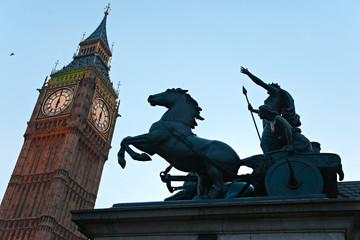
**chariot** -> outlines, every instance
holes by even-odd
[[[317,194],[324,194],[328,197],[333,198],[337,197],[338,193],[337,182],[338,174],[341,181],[344,176],[342,169],[341,160],[337,154],[329,153],[293,153],[286,151],[274,151],[267,154],[260,154],[249,157],[242,160],[242,166],[246,166],[253,169],[252,174],[245,174],[239,175],[233,182],[243,182],[245,183],[236,195],[238,198],[242,196],[249,186],[253,186],[255,196],[293,196]],[[194,175],[180,176],[174,176],[169,173],[171,167],[168,167],[166,170],[160,173],[161,180],[167,185],[168,190],[172,193],[177,190],[188,191],[195,187],[197,179]],[[186,183],[182,186],[173,187],[171,183],[175,181],[183,181]],[[184,196],[184,193],[177,196]]]

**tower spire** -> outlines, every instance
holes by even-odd
[[[110,9],[111,11],[110,5],[110,1],[107,6],[105,8],[105,12],[104,13],[105,15],[109,15]]]
[[[98,40],[102,41],[109,52],[110,50],[110,48],[108,42],[106,31],[106,26],[107,16],[109,15],[110,7],[110,2],[105,9],[104,16],[102,21],[92,34],[81,43],[82,44]]]
[[[55,65],[52,70],[51,73],[55,73],[56,72],[56,68],[59,63],[59,60],[56,60]]]
[[[111,66],[112,56],[114,44],[114,43],[113,41],[110,51],[111,51],[111,55],[109,59],[108,65],[109,69]]]
[[[79,54],[80,45],[78,45],[76,52],[74,55],[75,56]],[[84,32],[80,41],[81,43],[84,39],[86,34],[86,32]]]
[[[113,90],[115,94],[115,89],[113,89],[113,85],[110,79],[109,73],[112,54],[112,50],[109,46],[106,29],[106,25],[107,17],[110,11],[110,3],[104,8],[104,14],[103,18],[101,22],[95,30],[84,40],[85,34],[81,40],[72,61],[66,66],[60,70],[55,73],[61,73],[78,69],[82,69],[87,67],[91,67],[95,69],[105,80]]]
[[[120,88],[121,84],[119,80],[117,86],[116,94],[119,95],[120,91]]]

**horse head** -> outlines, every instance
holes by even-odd
[[[184,94],[188,91],[187,90],[183,90],[179,88],[175,89],[174,88],[172,89],[168,89],[164,92],[152,95],[149,96],[148,101],[149,102],[151,106],[163,106],[169,108],[171,108],[174,104],[178,102],[183,98],[184,98]]]
[[[151,106],[163,106],[169,109],[163,116],[162,120],[168,120],[170,119],[176,121],[176,120],[180,121],[185,122],[192,128],[198,125],[194,119],[205,120],[200,115],[201,108],[199,107],[197,102],[188,94],[187,95],[188,90],[184,90],[180,88],[171,88],[173,89],[168,89],[164,92],[149,96],[148,101]]]

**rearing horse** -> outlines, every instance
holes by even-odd
[[[126,166],[125,155],[125,150],[134,160],[147,161],[151,160],[150,155],[158,154],[177,169],[183,171],[196,173],[198,177],[197,195],[197,199],[217,198],[222,196],[225,191],[224,181],[230,181],[234,179],[240,166],[240,159],[234,150],[228,145],[219,141],[200,138],[193,134],[192,130],[197,124],[195,119],[204,120],[200,115],[201,109],[193,98],[183,90],[178,88],[176,89],[169,89],[164,92],[154,95],[149,96],[148,101],[152,106],[164,106],[168,109],[158,122],[153,123],[148,133],[133,137],[127,137],[122,140],[120,149],[118,153],[118,161],[122,168]],[[132,145],[138,149],[146,153],[137,153],[128,146]],[[210,191],[211,185],[214,185],[214,190]]]

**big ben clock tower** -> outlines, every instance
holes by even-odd
[[[58,71],[52,72],[50,79],[45,81],[40,93],[24,136],[24,143],[0,207],[0,239],[58,239],[67,240],[84,238],[71,221],[70,209],[88,209],[94,207],[104,164],[107,159],[118,112],[119,101],[117,101],[117,94],[109,77],[110,63],[112,53],[108,43],[106,31],[106,22],[109,11],[108,5],[103,20],[93,33],[79,44],[79,48],[70,64]]]

